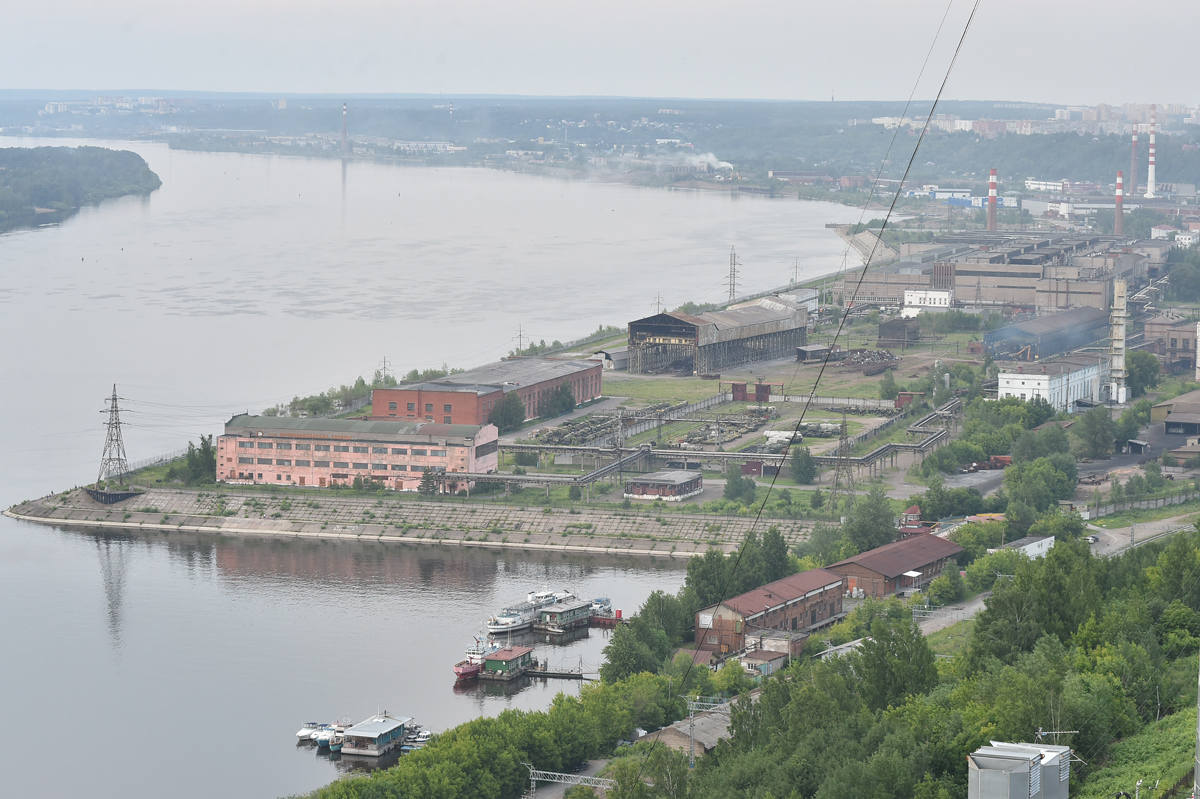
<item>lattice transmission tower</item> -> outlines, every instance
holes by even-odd
[[[738,268],[740,264],[736,255],[735,247],[731,246],[728,282],[728,301],[731,305],[735,300],[737,288],[738,272]]]
[[[103,481],[107,488],[114,477],[121,486],[129,469],[121,430],[123,423],[120,419],[119,400],[114,383],[112,396],[107,401],[109,406],[100,412],[109,414],[106,424],[107,433],[96,485],[98,489]]]
[[[846,508],[847,512],[852,507],[854,499],[854,481],[852,467],[850,460],[851,445],[849,441],[847,416],[844,412],[841,422],[838,447],[835,452],[835,471],[829,499],[831,511],[836,511],[838,497],[843,493],[846,497]]]

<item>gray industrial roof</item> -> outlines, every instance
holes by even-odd
[[[688,482],[701,476],[701,472],[680,470],[666,470],[646,474],[628,477],[629,482],[676,485]]]
[[[600,366],[599,362],[594,360],[561,360],[549,358],[509,358],[432,381],[438,384],[513,386],[525,386],[579,373]],[[406,389],[412,386],[403,385],[398,388]]]
[[[374,421],[360,420],[256,416],[240,413],[231,418],[226,424],[225,432],[229,434],[239,431],[269,431],[286,435],[290,432],[351,434],[360,436],[377,435],[412,435],[471,438],[478,434],[481,428],[475,425],[451,425],[414,421]]]
[[[345,735],[358,737],[375,738],[381,735],[406,725],[414,719],[410,717],[396,718],[384,715],[380,715],[361,722],[345,730]]]
[[[462,393],[473,393],[479,395],[489,394],[502,390],[503,386],[495,384],[459,383],[449,379],[438,379],[430,381],[398,385],[390,388],[376,389],[385,391],[390,390],[415,390]]]
[[[1044,335],[1056,332],[1073,325],[1080,324],[1094,323],[1108,319],[1108,313],[1102,309],[1087,307],[1081,307],[1011,325],[1010,328],[1019,330],[1029,335]]]

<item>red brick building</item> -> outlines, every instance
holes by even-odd
[[[448,424],[486,424],[492,411],[508,392],[517,392],[525,408],[527,420],[541,415],[552,394],[563,382],[570,386],[577,405],[601,397],[603,364],[600,360],[560,360],[549,358],[512,358],[426,382],[376,389],[372,392],[372,418],[422,420]]]
[[[963,550],[955,543],[931,534],[925,533],[911,536],[830,565],[826,569],[845,578],[847,591],[862,590],[866,596],[882,597],[894,594],[897,590],[919,589],[935,579]]]
[[[762,630],[776,630],[792,633],[805,633],[831,623],[841,617],[844,582],[843,576],[824,569],[814,569],[790,576],[695,612],[695,642],[697,650],[736,652],[746,648],[747,638]]]

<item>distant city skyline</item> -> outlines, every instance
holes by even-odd
[[[670,97],[710,99],[827,100],[894,100],[908,97],[947,5],[947,0],[860,0],[849,12],[844,5],[766,1],[735,7],[703,0],[688,4],[617,1],[586,9],[531,1],[502,4],[468,0],[450,4],[419,0],[398,4],[369,0],[341,4],[318,0],[221,0],[186,6],[127,0],[98,4],[81,0],[46,0],[7,9],[0,39],[1,89],[102,91],[141,87],[180,93],[208,91],[289,94],[403,94]],[[1185,0],[1165,0],[1149,9],[1113,0],[1046,2],[1007,0],[1003,4],[983,1],[943,97],[947,98],[1079,105],[1200,102],[1190,57],[1195,5]],[[951,0],[946,20],[915,96],[926,99],[935,95],[972,5],[970,0]]]

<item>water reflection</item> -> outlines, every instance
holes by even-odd
[[[129,551],[133,544],[129,537],[107,533],[95,535],[95,539],[101,571],[106,604],[109,636],[114,650],[119,653],[121,647],[122,605],[126,575],[129,563]]]

